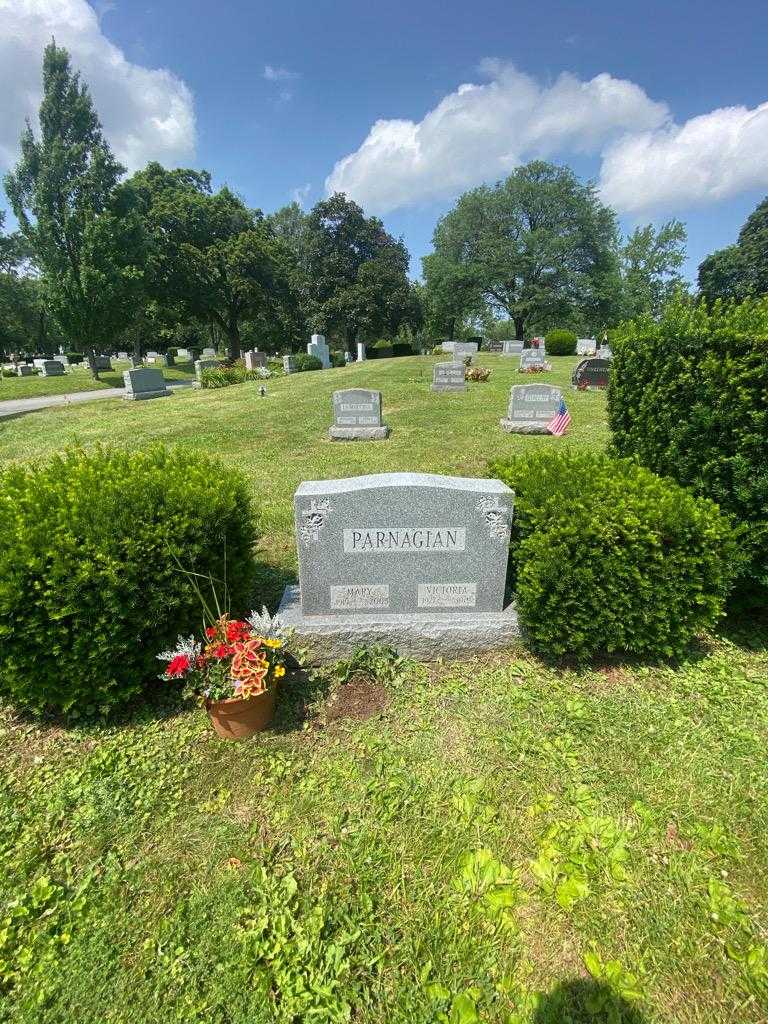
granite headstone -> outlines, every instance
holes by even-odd
[[[170,396],[171,392],[167,387],[161,370],[147,367],[127,370],[123,371],[124,391],[123,398],[129,400],[143,400]]]
[[[603,390],[607,388],[610,381],[611,361],[595,357],[583,359],[574,370],[572,376],[572,385],[580,390]]]
[[[548,424],[559,410],[562,399],[561,389],[545,384],[514,385],[511,389],[507,417],[500,420],[500,426],[508,433],[535,434],[546,434]]]
[[[433,369],[433,382],[430,389],[435,392],[457,392],[466,391],[465,368],[462,362],[437,362]]]
[[[355,388],[334,391],[333,398],[334,423],[329,430],[329,435],[332,440],[382,440],[389,436],[389,427],[382,422],[382,400],[380,391]]]
[[[288,587],[277,616],[289,627],[294,627],[300,645],[312,648],[318,660],[329,660],[373,642],[387,643],[406,653],[434,657],[508,645],[518,631],[515,613],[503,605],[514,494],[499,480],[455,478],[428,474],[392,473],[346,479],[304,482],[297,488],[294,503],[299,565],[299,587]]]
[[[41,368],[40,375],[46,377],[63,376],[65,373],[64,365],[58,360],[45,360]]]

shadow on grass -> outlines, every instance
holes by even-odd
[[[607,986],[592,979],[578,978],[560,983],[540,1000],[534,1019],[534,1024],[647,1024],[647,1018],[632,1004],[618,996]]]
[[[727,616],[718,630],[718,635],[737,646],[751,651],[760,652],[768,650],[768,607],[756,608],[746,608],[732,607],[729,611]]]
[[[316,709],[328,696],[330,682],[329,677],[300,668],[296,668],[287,674],[282,686],[278,691],[278,696],[275,717],[269,731],[274,733],[285,734],[300,731],[316,717]]]

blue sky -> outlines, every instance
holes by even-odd
[[[290,0],[280,3],[120,0],[87,6],[86,0],[0,0],[0,96],[0,164],[8,165],[33,87],[36,55],[52,32],[69,49],[89,80],[107,131],[122,159],[139,166],[146,158],[205,167],[255,205],[269,212],[299,195],[307,208],[333,186],[346,188],[410,247],[416,274],[438,217],[464,188],[504,176],[516,163],[540,156],[572,165],[579,174],[600,181],[604,196],[621,211],[622,227],[679,216],[689,227],[689,275],[707,253],[732,241],[747,215],[768,191],[768,80],[764,74],[768,3],[655,2],[589,4],[480,0],[473,3],[392,0],[386,4]]]

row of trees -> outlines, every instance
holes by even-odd
[[[214,191],[209,172],[186,169],[166,170],[155,162],[127,179],[105,139],[87,87],[71,68],[67,52],[52,43],[45,51],[38,135],[28,124],[21,138],[21,161],[5,179],[5,189],[20,227],[17,235],[3,237],[2,264],[6,298],[20,321],[25,289],[30,290],[38,308],[50,314],[71,348],[92,352],[131,340],[134,347],[208,330],[225,339],[231,359],[239,355],[243,342],[296,348],[313,329],[329,334],[352,348],[355,340],[420,327],[420,303],[408,276],[408,253],[403,243],[391,237],[377,218],[366,218],[360,208],[341,195],[332,196],[305,215],[296,204],[267,217],[249,207],[227,187]],[[4,343],[23,332],[35,346],[42,339],[8,314]]]
[[[466,332],[521,337],[559,326],[593,334],[618,321],[660,312],[673,294],[688,287],[681,276],[687,233],[679,220],[637,228],[622,240],[614,212],[602,203],[593,184],[580,182],[570,169],[537,160],[516,170],[505,181],[466,192],[435,227],[433,252],[423,259],[423,284],[409,281],[409,256],[405,245],[343,195],[333,195],[306,213],[295,203],[268,215],[250,208],[229,188],[214,190],[209,172],[189,169],[167,170],[155,162],[128,178],[109,149],[86,85],[70,66],[67,52],[51,43],[43,59],[43,95],[37,136],[28,124],[21,138],[21,160],[4,185],[20,227],[16,235],[3,235],[0,215],[0,345],[6,352],[23,348],[49,351],[62,340],[76,350],[127,347],[224,342],[232,359],[246,346],[297,350],[316,329],[352,351],[356,341],[388,336],[454,337]],[[707,258],[699,270],[699,287],[705,298],[740,297],[768,292],[768,199],[748,220],[736,244]]]

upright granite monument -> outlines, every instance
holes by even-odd
[[[65,367],[60,361],[54,360],[45,360],[40,370],[40,376],[47,377],[61,376],[65,374]]]
[[[572,385],[579,390],[603,390],[608,387],[612,363],[611,360],[599,358],[586,358],[581,361],[574,370],[572,376]]]
[[[588,356],[595,355],[597,350],[597,341],[594,339],[577,339],[576,348],[576,355]]]
[[[256,350],[249,350],[244,353],[244,362],[246,370],[251,371],[255,370],[260,367],[267,367],[267,354]]]
[[[501,354],[504,356],[520,355],[524,349],[524,342],[521,340],[503,340],[501,343],[502,347]]]
[[[546,364],[544,351],[540,348],[523,349],[520,354],[519,371],[524,372],[543,370],[551,368],[547,362]]]
[[[457,478],[427,474],[392,473],[337,480],[303,482],[295,493],[294,505],[299,564],[299,586],[287,587],[277,617],[294,630],[301,646],[310,650],[315,661],[332,661],[369,644],[385,643],[408,655],[430,658],[505,647],[518,633],[517,617],[512,607],[504,608],[505,585],[514,493],[499,480]]]
[[[366,361],[366,347],[364,343],[358,341],[357,346],[357,356],[356,361],[361,362]]]
[[[327,369],[331,367],[330,354],[329,349],[324,336],[319,334],[312,334],[310,343],[307,346],[307,353],[310,355],[320,359],[323,369]]]
[[[462,362],[442,362],[434,364],[433,373],[433,382],[430,389],[434,392],[458,392],[466,390],[465,369]]]
[[[548,434],[547,426],[559,411],[562,398],[561,389],[545,384],[514,385],[511,389],[507,417],[500,420],[500,426],[508,433],[535,434]]]
[[[165,380],[161,370],[153,368],[138,368],[123,371],[124,393],[122,397],[127,400],[143,400],[170,396],[171,392],[167,388]]]
[[[285,354],[283,357],[283,372],[287,375],[296,372],[296,363],[295,356],[291,354]]]
[[[352,388],[333,392],[334,423],[329,430],[329,435],[332,440],[382,440],[389,436],[389,427],[382,423],[382,400],[380,391]]]
[[[467,356],[473,356],[477,354],[478,350],[478,344],[474,342],[460,342],[458,341],[454,343],[453,354],[455,360],[461,360]]]

